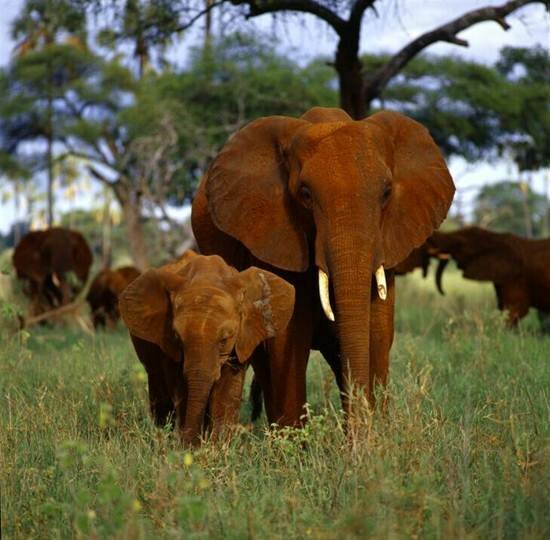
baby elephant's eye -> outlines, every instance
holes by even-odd
[[[304,204],[307,208],[311,207],[312,203],[312,196],[311,191],[309,187],[303,184],[302,184],[299,189],[299,197],[303,205]]]

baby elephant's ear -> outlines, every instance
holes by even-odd
[[[185,280],[181,276],[162,270],[150,269],[130,283],[119,296],[119,309],[123,320],[132,335],[153,343],[159,346],[168,356],[177,361],[180,355],[180,348],[172,327],[172,307],[170,297],[170,292],[183,285]]]
[[[294,311],[295,292],[294,287],[283,279],[272,273],[256,267],[252,267],[239,274],[239,280],[244,289],[243,312],[239,333],[236,344],[236,351],[238,359],[242,363],[248,360],[257,346],[266,339],[272,338],[286,328]]]

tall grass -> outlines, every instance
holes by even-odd
[[[40,329],[3,341],[0,356],[0,448],[2,531],[4,538],[207,538],[404,538],[417,537],[546,538],[550,533],[550,338],[539,335],[534,316],[523,323],[518,331],[506,331],[490,288],[466,282],[451,273],[446,279],[447,295],[441,298],[431,284],[414,276],[399,280],[396,338],[392,355],[388,410],[366,417],[356,439],[351,442],[343,433],[336,390],[329,370],[320,356],[313,353],[308,370],[309,422],[303,430],[266,431],[263,423],[225,443],[208,442],[192,452],[181,447],[171,433],[154,428],[147,412],[145,375],[123,331],[89,337],[70,329]],[[249,415],[247,403],[243,404],[243,419]]]

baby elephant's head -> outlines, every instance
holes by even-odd
[[[181,362],[186,391],[186,407],[183,428],[183,437],[186,442],[194,441],[201,431],[213,384],[220,378],[221,367],[227,362],[246,363],[258,345],[286,328],[294,309],[294,288],[283,279],[267,271],[254,267],[240,272],[229,266],[219,256],[201,256],[189,251],[177,261],[160,268],[148,270],[128,286],[121,295],[119,301],[121,315],[132,335],[155,344],[175,362]]]

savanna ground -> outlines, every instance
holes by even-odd
[[[0,353],[0,449],[2,538],[382,538],[547,538],[550,534],[550,338],[538,335],[538,322],[534,313],[514,333],[504,329],[491,287],[468,282],[449,272],[445,277],[447,297],[437,295],[432,281],[413,275],[398,282],[397,332],[392,357],[388,412],[367,419],[353,442],[343,435],[338,399],[329,371],[319,354],[313,354],[309,369],[308,388],[310,419],[304,430],[266,431],[262,420],[251,433],[244,430],[226,444],[208,442],[192,452],[182,448],[171,434],[154,428],[147,413],[145,374],[135,356],[124,331],[92,337],[68,328],[38,329],[15,338],[3,337]],[[9,303],[2,305],[5,318],[10,315]],[[248,404],[243,403],[243,420],[249,415]]]

